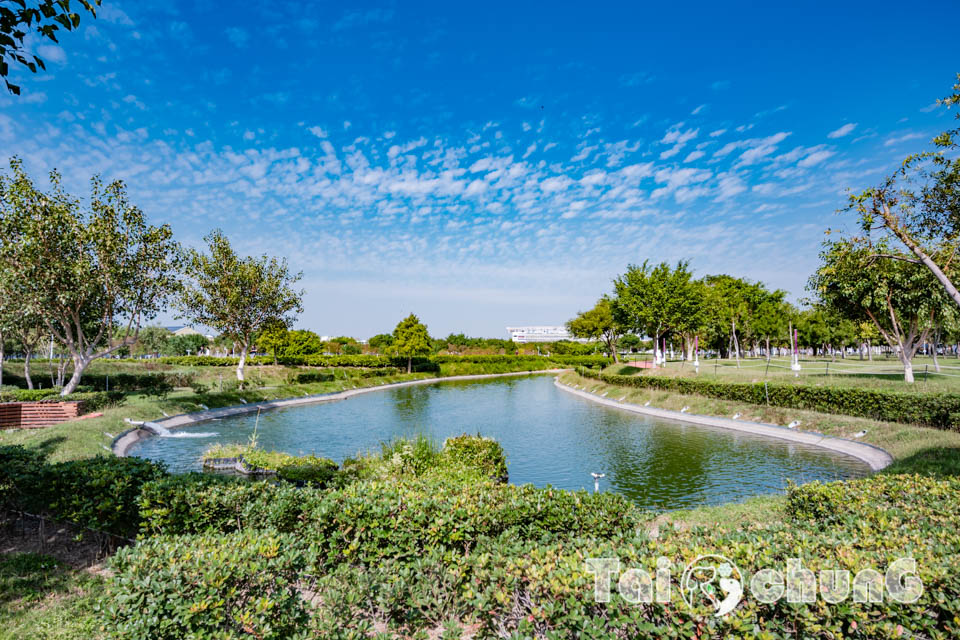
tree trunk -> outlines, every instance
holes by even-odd
[[[244,368],[247,355],[248,346],[244,346],[241,351],[239,360],[237,368],[237,377],[238,381],[242,384],[245,380],[244,375]]]
[[[904,381],[907,383],[914,383],[914,377],[912,365],[912,362],[903,355],[903,351],[901,349],[901,361],[903,362],[904,370]]]
[[[733,344],[733,349],[736,357],[737,367],[740,368],[740,349],[739,342],[736,336],[735,324],[735,320],[732,320],[732,333],[731,333]]]
[[[873,361],[872,352],[872,344],[870,340],[867,340],[867,345],[868,361],[872,362]]]
[[[2,331],[0,331],[0,388],[3,384],[3,366],[5,354],[4,349],[3,342],[3,338]]]
[[[34,387],[30,371],[30,360],[32,354],[30,350],[25,350],[24,369],[24,373],[25,379],[27,383],[27,388],[32,390]]]
[[[765,340],[766,342],[766,359],[768,363],[769,363],[771,359],[770,340],[769,336],[766,336]]]
[[[75,354],[73,358],[74,364],[74,370],[69,381],[64,386],[61,392],[60,396],[66,396],[73,392],[79,384],[84,370],[89,365],[92,360]]]
[[[412,356],[408,356],[407,372],[408,374],[412,373]]]

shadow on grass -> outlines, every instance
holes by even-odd
[[[75,582],[69,568],[63,565],[51,556],[34,553],[15,553],[7,555],[0,555],[0,611],[4,611],[11,602],[25,603],[39,601],[51,595],[69,592]]]
[[[59,435],[47,438],[33,445],[26,447],[40,453],[46,457],[50,457],[60,445],[67,441],[66,436]]]
[[[912,455],[895,461],[881,472],[887,474],[918,474],[938,476],[960,476],[960,447],[934,447],[922,450]]]

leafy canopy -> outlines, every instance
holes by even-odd
[[[394,343],[392,345],[399,355],[404,355],[409,357],[430,354],[432,343],[426,327],[415,314],[411,314],[399,322],[393,332]]]
[[[289,327],[297,313],[301,312],[303,291],[294,289],[294,285],[302,278],[302,273],[291,273],[285,259],[281,260],[264,255],[258,258],[237,256],[224,233],[216,229],[204,239],[209,247],[209,254],[191,250],[187,253],[185,270],[187,278],[178,301],[181,314],[195,323],[211,327],[239,343],[245,355],[255,333],[266,327],[279,325]]]
[[[38,68],[45,70],[45,63],[40,57],[27,51],[24,42],[30,34],[58,43],[57,32],[61,29],[72,31],[78,28],[80,21],[80,14],[71,11],[71,0],[4,0],[0,5],[0,74],[9,92],[15,95],[20,95],[20,87],[9,82],[10,63],[19,63],[35,74]],[[101,5],[101,0],[77,0],[74,6],[79,5],[95,18],[97,6]]]
[[[0,176],[0,268],[16,279],[21,310],[41,317],[48,332],[71,352],[75,365],[74,375],[62,392],[71,393],[89,362],[135,343],[143,321],[157,315],[176,288],[179,250],[169,225],[149,226],[142,211],[129,201],[123,181],[115,181],[105,186],[98,176],[93,178],[89,208],[81,208],[80,202],[62,189],[60,175],[54,170],[50,175],[51,188],[47,193],[37,189],[19,162],[15,157],[10,164],[12,176]]]

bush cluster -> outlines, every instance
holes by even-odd
[[[133,547],[120,550],[112,561],[114,575],[109,582],[102,614],[113,637],[134,640],[180,640],[184,638],[208,638],[212,639],[253,638],[276,640],[308,638],[309,616],[306,603],[298,588],[299,579],[307,565],[304,550],[293,535],[256,531],[237,534],[221,534],[150,538]]]
[[[136,458],[122,458],[102,456],[80,460],[48,464],[44,454],[18,446],[0,446],[0,502],[6,509],[41,514],[100,532],[131,539],[139,531],[141,514],[137,502],[144,484],[167,476],[164,465]]]
[[[61,398],[59,389],[36,389],[27,390],[0,391],[0,402],[45,402],[82,401],[84,412],[91,412],[98,411],[106,407],[122,403],[124,399],[124,393],[119,391],[102,392],[81,390]]]
[[[669,391],[761,405],[768,404],[774,406],[869,418],[884,421],[914,424],[953,430],[960,426],[953,416],[960,413],[960,393],[912,393],[863,388],[802,385],[787,385],[773,382],[763,383],[743,383],[654,375],[609,375],[586,370],[583,375],[612,385]]]

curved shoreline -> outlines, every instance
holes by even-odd
[[[173,429],[219,418],[246,414],[262,410],[282,408],[344,400],[354,396],[377,391],[450,381],[477,380],[484,379],[565,372],[570,369],[547,369],[542,370],[487,374],[479,374],[422,379],[353,389],[323,394],[318,394],[205,410],[172,416],[146,422],[141,426],[126,430],[113,439],[110,449],[117,457],[126,457],[130,447],[141,440],[158,435],[156,430],[150,427],[157,426],[167,429]]]
[[[622,402],[599,396],[583,390],[575,389],[555,378],[554,382],[555,386],[565,391],[591,401],[613,408],[655,417],[753,434],[793,442],[808,444],[853,457],[864,462],[875,472],[885,468],[893,462],[893,456],[883,449],[869,444],[826,435],[810,431],[805,431],[764,423],[736,420],[714,416],[685,413]]]

